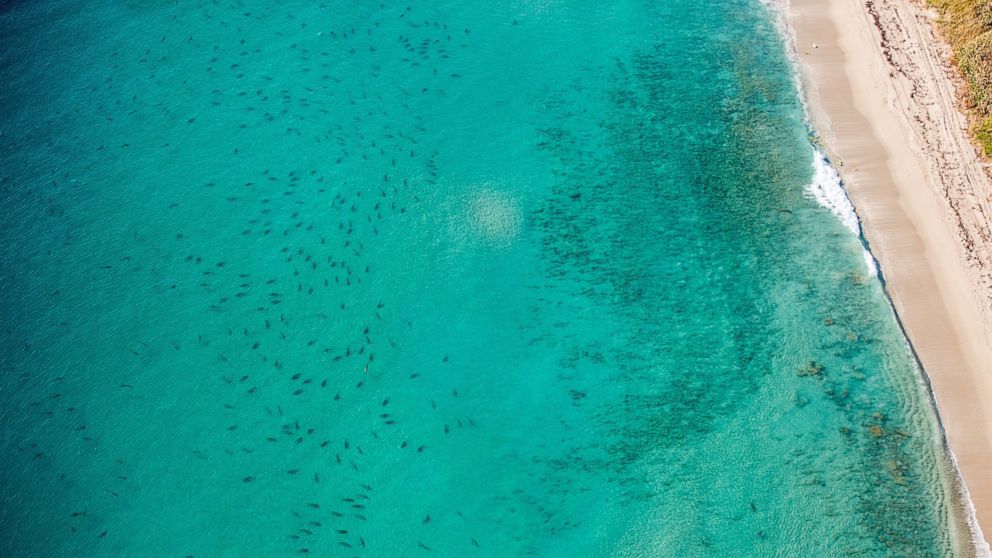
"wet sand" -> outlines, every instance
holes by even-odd
[[[974,507],[972,534],[975,555],[988,555],[987,535],[992,532],[992,347],[990,299],[992,295],[992,237],[989,233],[991,180],[967,138],[965,117],[959,112],[957,97],[958,79],[949,63],[949,49],[936,38],[930,21],[936,15],[910,0],[791,0],[788,15],[802,69],[803,83],[815,129],[824,147],[839,171],[860,217],[871,250],[879,261],[885,283],[899,317],[928,376],[948,442],[964,482],[961,513],[970,514],[968,496]]]

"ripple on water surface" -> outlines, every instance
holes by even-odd
[[[820,181],[781,38],[760,2],[379,2],[48,2],[0,6],[3,125],[1,138],[4,333],[0,545],[5,556],[826,556],[949,556],[954,523],[937,423],[878,282],[865,270],[859,241],[806,188]]]

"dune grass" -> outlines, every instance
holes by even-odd
[[[973,135],[986,157],[992,157],[992,0],[928,0],[940,13],[939,28],[953,48],[955,63],[963,74],[967,85],[966,98]]]

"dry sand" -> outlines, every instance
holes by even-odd
[[[880,263],[887,290],[930,381],[948,443],[966,487],[960,513],[969,514],[967,496],[973,501],[977,522],[971,534],[975,554],[987,555],[989,549],[981,533],[992,534],[992,279],[992,237],[990,229],[992,182],[967,137],[965,117],[959,112],[959,78],[949,63],[950,50],[936,37],[931,23],[935,15],[913,0],[790,0],[788,18],[795,35],[804,86],[814,127],[842,177],[861,220],[870,248]],[[969,544],[968,534],[958,539]]]

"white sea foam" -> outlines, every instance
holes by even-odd
[[[859,218],[837,172],[820,150],[813,147],[813,161],[814,175],[811,183],[806,189],[820,205],[830,210],[842,223],[850,231],[858,238],[862,246],[864,259],[869,275],[873,277],[878,276],[878,266],[877,261],[867,248]],[[793,83],[802,107],[807,128],[812,132],[811,119],[805,91],[800,76],[799,70],[801,63],[795,34],[787,19],[790,0],[760,0],[771,15],[776,29],[784,40],[788,57],[791,63]]]
[[[806,190],[820,205],[830,210],[852,234],[860,240],[862,244],[864,260],[870,276],[877,276],[878,271],[877,262],[864,245],[863,236],[860,221],[853,205],[844,188],[840,177],[836,170],[819,150],[814,148],[813,153],[813,178]]]
[[[860,237],[861,233],[860,223],[856,214],[854,207],[843,188],[838,174],[819,150],[814,150],[813,161],[814,176],[811,183],[807,186],[807,190],[819,204],[830,210],[852,234]]]

